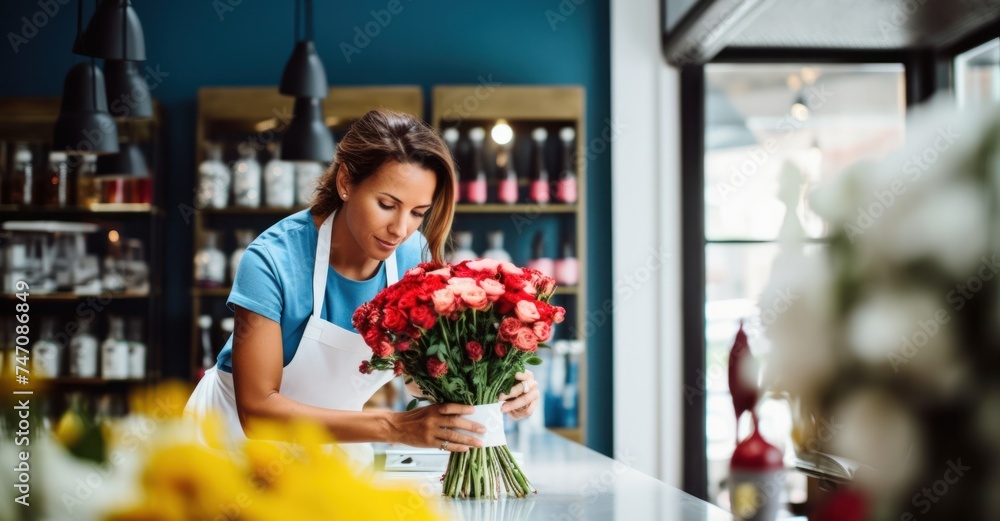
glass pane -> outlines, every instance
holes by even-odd
[[[904,71],[902,64],[846,65],[709,64],[706,68],[705,184],[706,234],[709,239],[776,239],[785,215],[786,203],[794,208],[798,223],[809,237],[826,236],[826,225],[809,209],[807,196],[815,186],[834,177],[846,167],[862,159],[883,157],[901,144],[904,135],[905,111]]]
[[[958,56],[955,60],[955,89],[958,102],[960,107],[981,105],[1000,102],[1000,37]]]

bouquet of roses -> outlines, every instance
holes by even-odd
[[[424,263],[408,271],[400,281],[385,289],[354,313],[353,324],[373,351],[372,358],[361,363],[360,371],[391,370],[413,379],[429,399],[436,403],[457,403],[487,407],[500,421],[489,421],[486,446],[461,453],[451,453],[444,477],[444,496],[498,499],[501,481],[509,493],[521,497],[534,490],[504,442],[494,442],[497,428],[502,441],[502,419],[497,396],[517,383],[513,375],[524,370],[526,364],[536,365],[542,361],[534,353],[552,336],[552,324],[564,321],[565,309],[548,304],[555,287],[554,280],[533,269],[522,269],[510,263],[487,259],[463,261],[453,266],[434,263]]]

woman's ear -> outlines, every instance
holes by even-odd
[[[350,184],[347,170],[345,165],[341,164],[338,169],[336,177],[336,184],[338,195],[342,200],[346,200]]]

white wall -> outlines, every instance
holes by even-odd
[[[614,314],[614,440],[616,456],[629,458],[638,469],[679,488],[682,480],[682,385],[680,167],[679,80],[677,71],[665,64],[660,51],[659,0],[611,0],[611,111],[613,121],[621,131],[612,144],[613,280]]]

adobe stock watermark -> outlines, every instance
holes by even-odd
[[[709,381],[720,379],[725,381],[728,377],[728,370],[731,362],[728,357],[728,352],[725,356],[717,352],[711,355],[711,360],[706,363],[707,370],[698,369],[695,373],[695,384],[684,384],[682,393],[688,405],[694,405],[695,398],[705,395],[708,388]],[[759,331],[758,327],[765,328],[776,322],[780,315],[788,311],[802,297],[788,288],[777,290],[768,308],[761,310],[759,315],[760,321],[760,327],[753,321],[748,322],[745,332],[750,336]]]
[[[957,484],[966,473],[972,470],[971,467],[963,465],[960,457],[954,461],[951,460],[947,461],[948,468],[945,471],[940,479],[936,480],[928,487],[924,487],[910,499],[913,507],[918,508],[921,515],[925,515],[932,510],[934,504],[939,502],[949,491],[951,487]],[[911,512],[905,512],[900,516],[900,521],[914,521],[918,518]]]
[[[341,41],[339,47],[346,62],[350,65],[353,55],[359,54],[370,45],[373,39],[378,37],[389,25],[393,21],[394,17],[402,12],[405,6],[398,0],[389,0],[384,9],[368,11],[372,19],[361,26],[354,26],[352,45],[346,41]]]
[[[845,230],[848,238],[853,244],[857,237],[864,235],[907,190],[908,186],[901,179],[895,179],[887,189],[873,191],[874,200],[866,206],[860,206],[856,208],[858,215],[854,223],[846,223]],[[949,125],[946,129],[939,129],[933,143],[921,152],[910,157],[902,166],[902,173],[906,175],[910,184],[915,183],[940,159],[941,155],[953,146],[953,144],[962,137]]]
[[[550,9],[545,11],[544,15],[552,31],[556,31],[558,24],[564,22],[576,12],[577,6],[582,4],[587,0],[561,0],[558,6],[558,12]]]
[[[37,3],[39,9],[30,16],[22,16],[20,19],[21,25],[18,32],[10,31],[6,35],[15,55],[19,53],[21,46],[26,45],[39,34],[40,29],[46,26],[52,18],[58,15],[62,7],[68,4],[71,0],[38,0]]]
[[[244,0],[213,0],[212,6],[220,22],[224,21],[226,14],[233,12],[235,8],[242,4]]]
[[[745,160],[731,170],[728,180],[716,183],[716,188],[724,201],[728,199],[729,195],[735,193],[760,171],[780,148],[782,144],[790,138],[796,130],[802,129],[807,122],[793,117],[790,113],[784,115],[772,129],[781,134],[777,139],[772,137],[765,139],[763,143],[749,151]],[[804,97],[806,103],[812,112],[818,111],[833,97],[833,93],[825,89],[825,84],[811,85],[805,90]]]
[[[644,262],[624,278],[617,281],[614,288],[615,296],[605,300],[600,308],[587,312],[581,335],[574,325],[570,327],[570,338],[589,338],[608,322],[613,315],[615,308],[631,298],[635,293],[639,289],[650,280],[654,273],[658,272],[664,266],[664,259],[669,259],[672,255],[667,251],[650,248],[649,253]]]
[[[916,14],[922,6],[926,4],[929,0],[905,0],[892,2],[891,13],[888,18],[879,19],[877,25],[882,36],[887,39],[900,36],[904,31],[912,16]]]
[[[493,80],[493,75],[491,73],[486,76],[480,75],[477,78],[479,85],[474,89],[473,93],[466,96],[460,101],[453,104],[443,115],[443,119],[458,124],[475,113],[479,108],[481,103],[491,97],[497,87],[502,86],[503,83]]]

